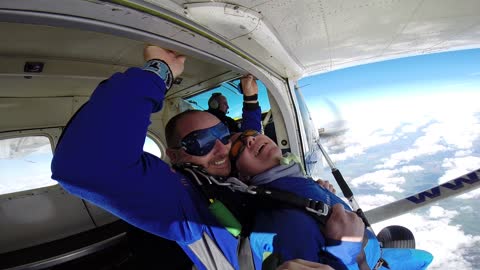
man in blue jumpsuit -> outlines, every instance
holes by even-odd
[[[208,204],[199,189],[186,177],[155,156],[143,151],[143,146],[152,113],[161,110],[165,94],[171,86],[174,78],[183,72],[185,57],[158,47],[148,46],[144,52],[146,63],[144,68],[131,68],[123,73],[117,73],[107,80],[100,83],[88,102],[75,115],[65,130],[56,149],[52,164],[52,178],[58,181],[64,189],[103,208],[133,225],[156,235],[176,242],[191,259],[198,269],[261,269],[262,257],[264,245],[258,245],[266,238],[252,239],[251,249],[253,258],[252,266],[238,259],[237,251],[240,240],[228,232],[208,210]],[[167,124],[171,129],[167,129],[167,153],[173,163],[191,163],[201,166],[210,175],[225,176],[230,173],[231,165],[228,156],[231,144],[229,131],[216,117],[206,112],[194,111],[183,114]],[[260,111],[258,104],[249,110],[244,108],[243,128],[260,130]]]
[[[297,258],[328,264],[336,269],[374,269],[381,256],[387,262],[391,270],[402,269],[416,270],[425,269],[429,265],[433,258],[431,254],[425,251],[412,249],[385,249],[381,250],[378,241],[373,233],[368,230],[354,231],[349,234],[337,231],[338,223],[334,226],[330,226],[331,222],[342,212],[337,208],[349,210],[343,213],[351,218],[351,222],[358,222],[359,218],[352,212],[349,206],[338,197],[312,180],[305,178],[300,164],[293,162],[286,162],[279,147],[268,137],[255,131],[246,131],[232,136],[232,145],[231,150],[232,166],[236,167],[240,179],[254,186],[261,186],[290,192],[302,197],[324,202],[337,210],[332,215],[321,232],[320,224],[304,210],[300,210],[296,208],[285,208],[258,209],[252,232],[252,240],[256,234],[264,235],[269,232],[274,238],[272,245],[267,248],[273,253],[279,255],[282,260],[289,260]],[[365,247],[362,248],[363,232],[368,240]],[[365,256],[358,256],[363,248]],[[333,239],[341,239],[341,242]]]
[[[69,192],[92,202],[137,227],[154,234],[178,243],[199,269],[239,269],[237,254],[238,239],[231,235],[209,212],[204,199],[195,187],[182,175],[174,171],[164,161],[142,150],[150,120],[150,115],[162,108],[164,96],[174,77],[179,75],[183,70],[184,57],[157,47],[150,46],[145,49],[145,57],[148,61],[144,69],[132,68],[123,73],[117,73],[99,85],[88,102],[73,118],[63,135],[56,150],[52,164],[52,178],[57,180]],[[230,163],[228,159],[229,143],[229,133],[223,129],[216,117],[206,112],[194,112],[185,117],[177,124],[180,138],[195,131],[203,131],[201,135],[209,141],[196,151],[203,150],[207,153],[193,155],[186,153],[191,149],[169,149],[172,159],[184,162],[190,162],[203,166],[209,174],[224,176],[230,172]],[[245,124],[250,128],[259,129],[260,118],[256,120]],[[261,258],[253,254],[256,264],[261,263]]]

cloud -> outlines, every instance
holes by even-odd
[[[480,102],[480,93],[477,87],[466,92],[451,91],[454,86],[450,85],[444,89],[436,89],[434,97],[427,95],[389,103],[377,100],[358,106],[350,106],[344,114],[350,125],[343,141],[345,151],[331,156],[334,161],[344,161],[342,166],[354,165],[352,172],[362,172],[350,175],[345,174],[346,179],[352,178],[350,186],[360,188],[365,185],[376,187],[384,194],[359,195],[355,196],[364,211],[395,201],[399,194],[390,192],[402,192],[408,183],[402,174],[415,172],[423,170],[416,161],[420,158],[432,160],[433,156],[443,158],[446,154],[449,157],[437,162],[442,167],[430,168],[426,172],[440,169],[445,172],[439,179],[439,183],[450,180],[474,170],[480,168],[480,157],[478,153],[478,143],[480,139]],[[466,206],[445,208],[434,205],[372,225],[377,233],[384,227],[390,225],[402,225],[411,229],[416,238],[417,247],[432,252],[435,258],[429,269],[478,269],[480,238],[477,228],[472,235],[462,230],[462,216],[478,211],[475,206]],[[377,165],[381,151],[368,152],[372,147],[379,146],[388,151],[390,145],[400,138],[404,139],[401,143],[407,142],[411,139],[417,139],[410,145],[395,144],[401,150],[387,156]],[[480,188],[459,196],[455,199],[480,199]],[[471,228],[475,224],[464,224]],[[442,95],[442,91],[450,92]],[[451,205],[447,202],[441,205]]]
[[[459,212],[453,211],[449,211],[444,209],[444,208],[437,206],[431,206],[429,210],[429,217],[434,219],[438,219],[446,217],[451,219],[451,218],[455,217],[458,213]]]
[[[460,210],[465,213],[466,212],[470,213],[474,211],[474,209],[470,206],[462,206],[461,205]]]
[[[479,138],[480,123],[473,113],[459,115],[456,113],[452,113],[452,115],[445,114],[437,117],[438,122],[430,125],[423,130],[425,133],[423,140],[419,140],[414,145],[421,145],[433,140],[437,143],[443,142],[442,143],[459,150],[461,149],[466,150],[471,149],[473,145],[473,141]]]
[[[413,143],[413,147],[407,150],[392,154],[389,158],[383,159],[383,163],[375,168],[393,168],[399,165],[408,163],[420,156],[426,156],[449,150],[465,151],[465,153],[473,147],[473,142],[479,138],[480,123],[473,113],[467,113],[460,116],[455,112],[450,114],[445,114],[437,115],[435,122],[422,129],[424,135],[420,137]]]
[[[363,175],[352,179],[351,182],[354,187],[359,187],[363,185],[367,185],[377,187],[385,192],[402,192],[404,191],[400,186],[406,182],[405,177],[398,175],[402,174],[420,171],[424,169],[419,166],[405,166],[398,169],[390,170],[384,169],[369,173]]]
[[[0,194],[4,194],[33,189],[38,188],[55,185],[59,182],[51,179],[51,172],[43,173],[38,172],[36,175],[29,175],[20,177],[12,178],[8,178],[2,179],[2,185],[0,185]]]
[[[480,106],[477,101],[476,96],[480,97],[479,93],[473,92],[465,92],[453,93],[449,87],[448,93],[437,92],[434,97],[429,95],[404,98],[373,100],[369,103],[353,104],[347,108],[344,114],[348,120],[349,128],[341,140],[344,148],[343,152],[330,155],[334,160],[341,161],[364,154],[369,148],[394,142],[406,134],[420,131],[424,134],[416,140],[411,148],[393,154],[389,157],[382,160],[383,164],[379,165],[378,169],[387,169],[408,163],[419,157],[432,155],[449,150],[468,151],[473,147],[473,142],[480,137],[480,119],[476,115],[480,110]],[[405,104],[409,104],[408,110],[404,110]],[[451,101],[462,100],[461,103]]]
[[[418,123],[415,125],[411,123],[408,124],[401,127],[399,136],[400,136],[406,133],[412,133],[417,131],[420,124],[422,123]]]
[[[23,158],[29,155],[36,154],[52,154],[52,149],[50,143],[47,137],[41,136],[31,136],[27,137],[16,138],[10,139],[0,140],[0,159],[18,159]]]
[[[408,173],[421,171],[424,169],[420,166],[416,165],[413,165],[409,166],[405,166],[401,167],[398,171],[401,173]]]
[[[429,142],[431,143],[420,145],[408,150],[392,154],[389,158],[383,159],[382,158],[383,164],[377,166],[374,168],[393,168],[400,165],[408,163],[418,157],[426,155],[432,155],[439,152],[448,150],[445,146],[436,144]]]
[[[443,160],[442,167],[446,169],[445,173],[439,178],[439,184],[449,181],[458,177],[466,174],[480,168],[480,157],[470,156],[466,156],[464,157],[446,158]],[[480,189],[476,189],[461,195],[456,198],[460,199],[480,199]]]
[[[455,157],[460,157],[465,156],[472,155],[472,150],[459,150],[461,151],[456,151],[455,153]]]
[[[466,157],[445,158],[442,163],[442,167],[446,169],[444,175],[439,178],[439,183],[445,182],[480,168],[480,157],[472,156],[464,156]]]
[[[473,190],[464,194],[457,196],[458,199],[480,199],[480,189],[476,189],[474,190]]]
[[[352,135],[353,131],[347,131],[346,134],[336,140],[334,139],[327,141],[326,145],[330,152],[332,152],[334,145],[339,143],[339,139],[344,148],[343,152],[336,154],[331,154],[331,156],[334,160],[339,161],[345,160],[365,153],[366,150],[372,147],[379,145],[386,144],[392,142],[395,138],[391,135],[387,135],[380,131],[375,131],[371,133],[360,132],[356,132]]]
[[[383,194],[376,194],[374,195],[365,195],[355,196],[360,206],[363,210],[365,212],[369,210],[395,201],[395,197],[389,195]]]

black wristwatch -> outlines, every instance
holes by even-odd
[[[157,59],[152,59],[148,61],[144,65],[143,69],[154,73],[158,75],[165,83],[166,87],[166,91],[167,91],[172,87],[173,83],[173,75],[171,70],[167,63],[165,61]]]
[[[257,101],[258,97],[258,94],[256,94],[249,96],[243,95],[243,100],[246,101]]]

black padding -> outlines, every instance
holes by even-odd
[[[413,233],[408,229],[402,226],[396,225],[391,225],[393,226],[388,226],[381,230],[378,234],[377,239],[382,243],[382,247],[387,248],[415,248],[415,239]]]

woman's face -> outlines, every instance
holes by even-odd
[[[279,161],[282,156],[280,148],[267,136],[258,133],[250,136],[245,136],[245,134],[252,134],[245,132],[243,133],[237,133],[233,135],[231,139],[232,143],[232,150],[235,143],[242,147],[236,159],[235,165],[238,171],[240,176],[253,176],[263,172],[279,164]]]

